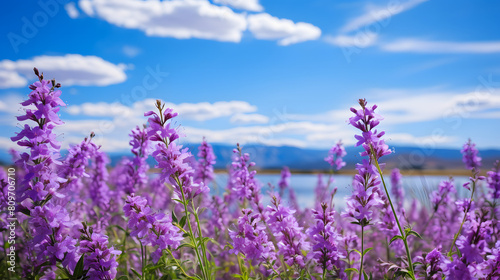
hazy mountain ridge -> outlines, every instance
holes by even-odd
[[[252,161],[256,162],[256,167],[260,169],[281,169],[284,165],[292,169],[308,171],[317,170],[326,170],[330,167],[324,160],[328,153],[328,149],[304,149],[295,147],[283,146],[279,147],[259,145],[245,145],[242,152],[249,153]],[[396,146],[392,147],[393,153],[383,158],[382,162],[385,162],[388,168],[397,167],[403,169],[463,169],[462,156],[459,149],[429,148]],[[229,145],[213,144],[214,152],[217,158],[216,169],[225,169],[231,162],[234,147]],[[494,149],[479,150],[483,161],[483,169],[487,170],[491,169],[495,160],[500,160],[500,150]],[[346,169],[354,169],[356,164],[362,159],[359,154],[363,149],[360,147],[356,147],[348,146],[346,148],[347,156],[343,159],[347,162]],[[123,152],[117,153],[109,153],[113,165],[117,163],[120,159],[126,156],[131,156],[130,153]],[[4,164],[11,164],[10,155],[4,150],[0,150],[0,161]],[[198,145],[194,144],[186,144],[192,154],[196,156],[198,152]],[[152,167],[155,163],[155,160],[151,156],[148,160]]]

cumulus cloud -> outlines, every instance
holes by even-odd
[[[256,123],[261,123],[261,124],[270,122],[269,121],[269,117],[259,114],[237,114],[232,116],[230,120],[232,124],[233,123],[241,124]]]
[[[274,40],[279,40],[277,44],[285,46],[305,41],[318,39],[321,35],[321,30],[317,27],[309,23],[299,22],[295,23],[288,19],[281,19],[272,16],[266,13],[260,13],[262,14],[249,15],[248,17],[249,29],[257,39]]]
[[[205,102],[195,103],[179,103],[181,104],[165,103],[166,107],[173,108],[183,119],[199,121],[205,121],[222,117],[228,117],[240,113],[249,113],[257,111],[257,107],[246,102],[242,101],[221,101],[212,103]],[[69,114],[76,115],[82,115],[96,117],[107,117],[128,118],[143,117],[144,112],[152,109],[153,104],[155,103],[155,99],[144,99],[146,100],[136,102],[130,107],[117,102],[113,103],[100,102],[94,103],[89,102],[78,105],[67,106],[66,110]]]
[[[410,39],[403,39],[381,45],[381,49],[385,51],[392,52],[428,53],[485,53],[500,53],[500,41],[469,42],[460,42],[438,41],[432,41],[416,39]]]
[[[132,29],[137,29],[145,32],[148,36],[167,37],[172,37],[180,39],[198,38],[234,42],[239,42],[247,25],[245,15],[236,13],[227,7],[214,5],[207,1],[203,0],[142,1],[136,0],[123,1],[121,0],[80,0],[79,4],[81,9],[89,16],[100,18],[108,22],[117,26]]]
[[[259,0],[214,0],[214,3],[216,3],[230,6],[237,9],[241,9],[250,11],[254,11],[259,12],[263,10],[263,7],[259,4]]]
[[[89,86],[104,86],[123,82],[127,78],[123,66],[114,64],[96,56],[84,56],[77,54],[68,54],[64,56],[38,56],[31,59],[13,61],[11,60],[4,60],[0,61],[0,87],[7,88],[27,86],[28,80],[34,79],[33,66],[37,67],[43,73],[45,78],[57,77],[57,81],[66,86],[76,85]]]
[[[4,71],[0,70],[0,89],[11,88],[23,87],[27,84],[28,80],[17,73],[18,72]]]

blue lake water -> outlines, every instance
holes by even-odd
[[[402,180],[403,187],[405,191],[405,203],[410,203],[415,197],[425,204],[430,192],[437,189],[440,182],[444,180],[448,180],[449,176],[404,176]],[[313,206],[315,197],[314,190],[318,180],[318,176],[314,174],[300,174],[292,175],[290,183],[296,194],[298,202],[301,207],[309,207]],[[334,201],[337,209],[345,206],[344,198],[352,193],[352,175],[334,175],[334,181],[330,186],[330,191],[334,187],[338,188]],[[265,204],[269,201],[268,193],[270,189],[268,186],[269,183],[277,188],[280,178],[280,174],[257,174],[257,178],[261,184]],[[216,181],[217,187],[212,187],[213,193],[223,193],[227,183],[228,174],[216,174]],[[468,177],[460,176],[454,178],[455,185],[459,196],[466,196],[469,192],[461,186],[470,179]],[[390,192],[390,176],[384,177]],[[328,175],[323,175],[323,182],[326,183],[328,179]]]

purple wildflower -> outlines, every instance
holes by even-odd
[[[341,215],[351,219],[363,226],[369,225],[376,216],[374,211],[379,208],[384,204],[378,187],[381,183],[378,177],[378,173],[373,165],[367,160],[364,158],[362,164],[356,164],[356,168],[359,173],[355,175],[353,182],[353,187],[354,189],[352,195],[347,198],[345,212]]]
[[[475,169],[477,171],[481,165],[481,157],[479,157],[479,152],[476,148],[476,147],[475,143],[473,143],[470,138],[467,143],[465,143],[461,152],[463,156],[463,161],[465,164],[467,169],[471,170]]]
[[[399,169],[395,168],[394,168],[391,173],[391,193],[394,197],[398,206],[399,210],[403,208],[404,200],[404,188],[403,190],[401,179],[402,181],[402,176]]]
[[[291,174],[289,168],[285,166],[282,170],[281,173],[280,181],[278,183],[280,196],[282,197],[284,195],[284,191],[290,186],[290,182]]]
[[[73,270],[78,260],[77,254],[76,256],[78,239],[71,236],[70,231],[75,225],[65,208],[49,203],[43,206],[36,206],[31,212],[31,218],[29,222],[30,227],[33,238],[30,242],[30,246],[36,254],[36,264],[40,265],[48,261],[50,265],[55,265],[60,262],[66,267]]]
[[[336,145],[331,148],[329,152],[328,157],[325,158],[325,161],[329,163],[332,167],[336,166],[335,167],[337,171],[339,170],[347,164],[343,161],[343,157],[347,154],[343,146],[341,141],[339,141]]]
[[[242,150],[238,143],[237,148],[232,151],[234,152],[233,161],[231,166],[230,183],[232,195],[240,200],[246,199],[250,202],[262,213],[263,207],[261,204],[261,199],[260,187],[259,183],[255,178],[256,171],[254,170],[250,171],[250,168],[256,164],[254,162],[250,162],[250,155],[247,153],[242,153]]]
[[[487,180],[486,178],[488,188],[490,189],[492,199],[496,200],[500,198],[500,161],[497,160],[494,165],[494,168],[490,171],[487,172]]]
[[[152,253],[153,261],[156,263],[162,255],[162,251],[169,246],[175,249],[178,247],[183,239],[182,234],[177,227],[172,224],[171,217],[162,213],[154,213],[150,207],[146,206],[147,200],[139,196],[127,196],[126,204],[123,208],[125,215],[129,220],[128,227],[132,230],[130,234],[133,237],[137,237],[141,240],[143,245],[158,246],[157,250]]]
[[[442,266],[445,262],[446,258],[441,254],[441,248],[435,248],[430,253],[419,256],[414,260],[421,263],[417,270],[417,275],[423,279],[436,280],[441,280],[443,276]]]
[[[266,227],[261,220],[261,216],[259,213],[255,213],[250,209],[242,209],[243,216],[238,217],[238,226],[236,231],[229,230],[229,235],[232,240],[231,244],[234,248],[229,251],[232,254],[242,253],[248,259],[257,262],[257,264],[262,263],[270,263],[276,259],[276,256],[274,244],[269,240],[266,231]]]
[[[481,263],[486,253],[489,253],[488,242],[490,241],[493,230],[492,227],[492,221],[488,219],[487,215],[488,211],[481,209],[479,213],[473,212],[469,213],[463,227],[463,234],[456,240],[456,245],[462,254],[463,261],[467,263]]]
[[[301,250],[308,250],[310,246],[309,242],[306,241],[306,236],[303,232],[303,228],[299,226],[296,219],[293,215],[295,211],[281,204],[281,199],[274,194],[271,199],[271,205],[267,206],[267,218],[266,222],[279,243],[278,244],[279,254],[283,256],[285,262],[290,266],[296,264],[301,267],[305,267],[305,260]]]
[[[43,74],[39,75],[39,71],[35,68],[35,74],[39,77],[38,81],[28,87],[33,91],[29,94],[29,99],[20,104],[26,107],[31,106],[35,109],[25,109],[25,114],[16,118],[20,121],[31,120],[37,124],[33,128],[26,124],[23,129],[15,136],[10,138],[20,146],[29,148],[30,152],[21,153],[16,165],[25,170],[26,175],[21,183],[22,187],[20,190],[22,194],[20,201],[23,201],[29,198],[35,203],[50,199],[53,196],[62,196],[57,193],[61,183],[66,181],[55,172],[55,166],[61,164],[58,160],[60,156],[59,152],[60,148],[60,144],[57,140],[53,129],[62,123],[57,114],[60,110],[60,106],[65,106],[64,102],[60,99],[61,91],[55,89],[60,87],[60,84],[56,84],[54,79],[51,81],[43,80]]]
[[[486,260],[476,266],[476,270],[475,277],[482,279],[493,279],[497,280],[500,279],[500,241],[497,241],[491,250],[491,254],[487,255]]]
[[[108,237],[101,233],[94,232],[92,228],[88,228],[86,224],[82,224],[85,226],[81,231],[82,233],[80,247],[80,252],[83,254],[87,254],[84,259],[84,269],[88,270],[87,275],[89,280],[109,280],[114,279],[117,273],[118,262],[117,262],[116,258],[121,252],[116,250],[112,247],[108,247]]]
[[[109,209],[110,205],[109,205],[111,197],[110,198],[111,192],[107,184],[108,179],[109,175],[106,166],[110,161],[107,155],[102,151],[99,150],[95,152],[92,163],[92,170],[90,176],[89,191],[89,195],[92,200],[93,204],[98,207],[102,210]]]
[[[159,111],[159,114],[151,111],[144,114],[146,116],[151,116],[148,120],[150,127],[148,132],[149,140],[156,143],[155,150],[152,155],[158,163],[155,167],[161,168],[161,180],[169,182],[173,185],[176,194],[180,197],[184,196],[188,199],[192,199],[202,193],[209,191],[209,188],[202,182],[198,183],[194,181],[194,170],[190,164],[190,158],[192,157],[187,148],[183,149],[181,145],[177,145],[174,141],[180,137],[176,129],[170,127],[171,123],[168,121],[178,115],[169,108],[165,109],[165,104],[162,104],[160,100],[157,100],[156,106]]]
[[[194,177],[196,182],[202,182],[207,186],[214,178],[214,170],[213,166],[216,162],[215,161],[216,158],[211,145],[207,142],[204,137],[201,144],[198,148],[199,150],[198,155],[198,159],[196,171]]]
[[[334,222],[335,211],[327,211],[327,205],[323,203],[321,206],[322,211],[312,210],[315,220],[315,224],[306,231],[312,241],[312,254],[314,259],[321,267],[325,271],[335,270],[339,274],[341,266],[341,259],[345,257],[338,249],[338,243],[343,241],[340,235],[335,231]]]

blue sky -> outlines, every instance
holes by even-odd
[[[13,146],[9,139],[21,126],[13,117],[20,114],[18,103],[29,93],[28,84],[34,80],[31,70],[35,65],[50,78],[55,78],[63,84],[63,100],[69,105],[60,112],[65,125],[57,130],[64,145],[77,142],[93,131],[99,136],[95,139],[108,151],[127,150],[129,129],[147,122],[142,113],[152,109],[154,98],[166,101],[180,113],[177,123],[182,125],[187,142],[199,142],[205,135],[210,142],[232,144],[237,142],[317,148],[327,148],[341,139],[348,145],[354,143],[354,129],[345,123],[358,98],[366,98],[370,104],[376,103],[385,119],[380,128],[387,130],[387,142],[391,145],[459,148],[470,136],[480,148],[500,148],[500,65],[499,4],[492,1],[434,1],[412,0],[371,1],[291,0],[175,0],[170,1],[108,0],[41,0],[37,1],[9,1],[5,3],[0,28],[2,38],[0,64],[0,146],[5,149]]]

